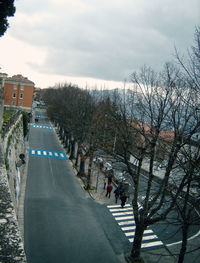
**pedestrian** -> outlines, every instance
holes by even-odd
[[[115,196],[115,202],[116,204],[120,195],[120,191],[119,187],[117,187],[114,192]]]
[[[125,193],[121,193],[123,194],[120,196],[121,204],[122,209],[125,205],[127,198],[126,194]]]
[[[107,184],[108,186],[108,179],[105,175],[104,180],[104,190],[106,187]]]
[[[109,174],[108,177],[108,184],[111,184],[112,182],[112,175]]]
[[[108,184],[107,186],[107,190],[106,197],[108,196],[110,199],[112,189],[112,187],[113,189],[112,184]]]

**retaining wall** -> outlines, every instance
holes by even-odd
[[[18,202],[19,197],[22,178],[22,173],[23,175],[25,169],[25,165],[19,165],[19,154],[24,153],[25,150],[23,134],[23,124],[22,115],[18,114],[17,118],[12,122],[9,123],[0,144],[0,262],[4,262],[8,263],[13,262],[26,262],[26,258],[22,239],[21,234],[19,230],[19,225],[17,220]]]

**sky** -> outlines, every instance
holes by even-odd
[[[187,51],[194,42],[194,36],[195,26],[200,26],[200,0],[194,0],[100,0],[15,0],[16,11],[15,16],[9,19],[10,26],[6,33],[0,38],[0,71],[8,74],[9,77],[16,74],[21,74],[34,82],[36,87],[45,88],[59,83],[70,82],[81,87],[98,88],[119,88],[123,86],[125,81],[129,81],[131,73],[138,70],[144,65],[150,66],[156,70],[161,70],[165,62],[173,61],[175,45],[181,54]]]

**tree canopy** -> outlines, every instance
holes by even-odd
[[[7,18],[11,16],[14,16],[15,12],[14,0],[2,0],[4,1],[0,1],[0,37],[3,36],[9,26],[8,20]]]

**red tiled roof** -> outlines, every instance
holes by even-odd
[[[151,134],[152,131],[153,133],[153,130],[151,126],[147,124],[143,123],[133,123],[132,126],[136,129],[141,131],[141,134],[143,131],[146,135]],[[160,130],[159,134],[159,138],[168,142],[172,142],[174,138],[174,131],[170,130]]]
[[[18,75],[13,75],[12,77],[6,78],[6,81],[14,81],[26,83],[33,84],[35,83],[31,81],[26,77],[24,77],[20,74],[16,74]]]

